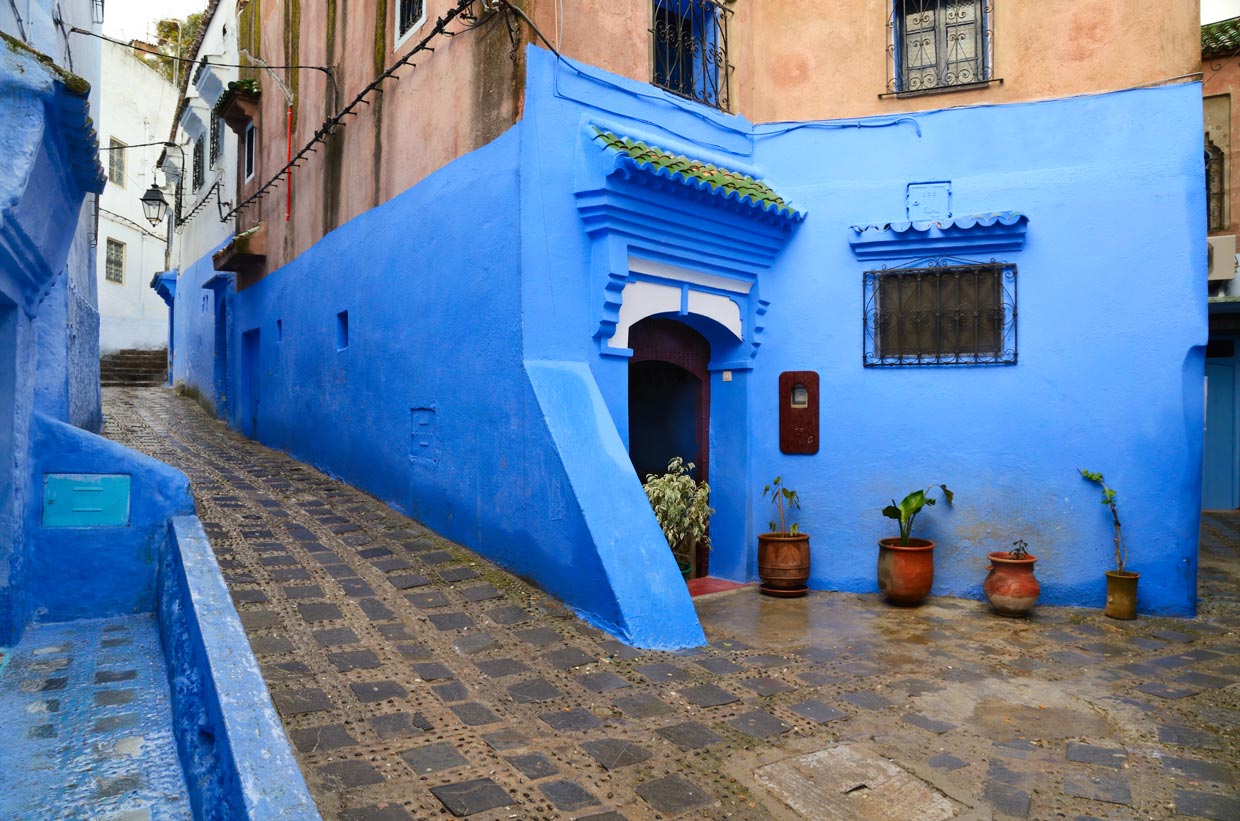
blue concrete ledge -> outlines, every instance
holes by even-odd
[[[321,819],[295,759],[235,609],[208,540],[196,515],[171,518],[169,547],[161,557],[157,583],[159,624],[171,690],[174,731],[196,818],[260,819]]]

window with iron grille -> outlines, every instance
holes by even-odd
[[[680,96],[724,110],[729,108],[730,65],[728,61],[728,19],[733,13],[717,0],[654,0],[652,33],[653,39],[653,84]]]
[[[989,0],[894,0],[892,19],[889,24],[891,35],[889,46],[892,71],[888,91],[894,93],[917,93],[979,84],[991,81],[990,34],[991,6]]]
[[[1219,231],[1226,229],[1225,202],[1225,172],[1224,151],[1207,136],[1206,140],[1205,153],[1208,220],[1208,230]]]
[[[109,139],[109,149],[108,178],[109,182],[123,188],[125,187],[125,176],[126,172],[125,153],[126,144],[114,137]]]
[[[425,0],[399,0],[393,5],[396,17],[396,24],[394,46],[399,45],[410,37],[413,32],[420,27],[426,18]]]
[[[125,256],[125,244],[108,237],[106,241],[105,274],[106,281],[123,284],[124,278]]]
[[[203,187],[205,180],[204,155],[204,139],[200,135],[195,141],[193,150],[192,165],[192,186],[195,191]]]
[[[999,262],[978,263],[943,258],[913,262],[903,267],[864,272],[864,366],[967,364],[1014,364],[1017,358],[1016,331],[1016,265]]]
[[[210,166],[214,168],[218,163],[221,155],[223,122],[218,112],[212,110],[210,117],[210,133],[209,156]]]

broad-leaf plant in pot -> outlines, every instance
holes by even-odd
[[[697,482],[691,477],[695,466],[693,462],[684,462],[681,457],[674,457],[669,461],[667,472],[661,475],[649,473],[643,486],[650,503],[683,577],[687,580],[692,575],[699,546],[706,550],[710,549],[708,530],[710,517],[715,511],[709,506],[710,488],[706,482]]]
[[[786,598],[804,596],[808,592],[807,583],[810,573],[810,543],[808,534],[800,532],[798,524],[791,521],[792,512],[800,509],[799,493],[783,484],[782,477],[777,477],[763,489],[763,498],[769,497],[775,508],[776,518],[769,523],[770,532],[758,535],[758,571],[762,582],[760,592],[767,595]]]
[[[898,522],[900,536],[878,539],[879,551],[877,569],[879,589],[888,601],[895,604],[912,605],[920,603],[929,593],[933,583],[934,573],[933,550],[936,544],[930,539],[913,538],[911,534],[914,521],[924,507],[936,505],[936,500],[929,495],[936,487],[941,489],[944,498],[949,505],[953,503],[954,493],[944,484],[937,484],[910,493],[898,504],[894,501],[882,510],[883,515]]]
[[[983,585],[984,592],[993,609],[1001,615],[1017,617],[1026,616],[1036,603],[1040,593],[1040,586],[1034,574],[1034,568],[1037,558],[1028,553],[1028,545],[1022,538],[1012,542],[1012,550],[987,553],[991,563],[987,568],[989,573]]]
[[[1126,570],[1128,554],[1125,539],[1116,506],[1116,491],[1106,485],[1103,474],[1078,468],[1078,471],[1083,478],[1099,485],[1102,490],[1101,503],[1108,508],[1112,520],[1115,570],[1106,572],[1107,593],[1104,614],[1108,617],[1121,620],[1132,620],[1136,618],[1137,587],[1140,574]]]

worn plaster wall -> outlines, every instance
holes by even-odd
[[[99,191],[86,98],[89,90],[82,80],[52,66],[21,42],[20,33],[40,42],[37,27],[27,30],[12,20],[0,20],[0,26],[15,28],[0,39],[0,105],[7,114],[0,123],[0,154],[8,159],[7,173],[0,176],[0,362],[0,640],[7,644],[19,637],[31,611],[31,538],[26,513],[31,498],[41,493],[28,472],[36,455],[31,430],[38,409],[87,428],[99,425],[98,353],[91,354],[91,332],[97,333],[92,272],[87,266],[88,228],[78,220],[87,191]],[[78,65],[89,71],[91,50],[78,51]]]
[[[465,31],[470,22],[457,21],[449,28],[460,35],[435,39],[434,50],[382,86],[332,138],[293,173],[291,215],[285,184],[237,217],[238,234],[262,221],[268,230],[267,272],[276,270],[338,226],[399,194],[457,156],[486,144],[512,125],[519,115],[523,45],[529,32],[519,30],[515,49],[504,22],[494,15],[475,29]],[[392,0],[341,0],[325,3],[252,3],[239,14],[240,43],[272,65],[334,66],[334,81],[319,71],[279,71],[279,81],[268,72],[245,70],[241,75],[258,79],[263,91],[258,121],[259,157],[253,180],[239,184],[239,201],[248,197],[285,165],[289,148],[288,111],[293,111],[292,151],[297,151],[309,141],[321,124],[431,31],[437,19],[457,3],[440,0],[428,1],[426,21],[398,46],[393,35],[397,3]]]

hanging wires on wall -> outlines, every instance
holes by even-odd
[[[469,19],[468,10],[477,0],[458,0],[457,4],[437,19],[430,31],[414,46],[362,89],[349,103],[336,114],[324,120],[313,136],[300,150],[293,154],[285,165],[250,196],[243,200],[222,216],[221,221],[227,221],[244,209],[273,191],[288,172],[307,161],[309,154],[316,152],[318,147],[342,125],[346,116],[357,116],[360,105],[370,105],[368,97],[379,89],[386,79],[400,79],[395,75],[399,69],[417,67],[412,61],[419,53],[435,51],[431,44],[442,35],[450,36],[456,33],[447,31],[448,25],[459,18]]]

